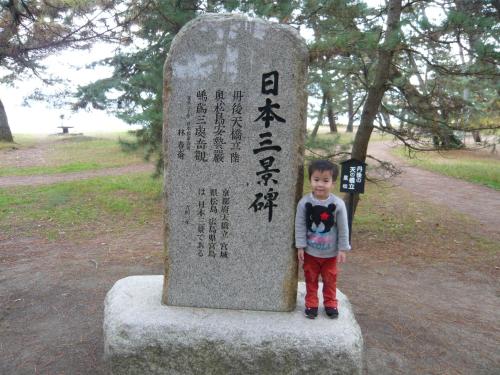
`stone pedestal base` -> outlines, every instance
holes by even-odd
[[[338,291],[340,317],[336,320],[329,319],[321,308],[318,319],[310,320],[303,316],[305,284],[299,282],[298,303],[296,311],[288,313],[161,306],[163,276],[134,276],[119,280],[108,293],[105,302],[104,330],[105,358],[112,374],[217,374],[260,374],[361,374],[363,365],[363,339],[347,298]]]

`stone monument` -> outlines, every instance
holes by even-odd
[[[302,174],[307,95],[306,90],[308,52],[304,41],[291,27],[249,19],[243,16],[208,15],[194,20],[184,27],[172,44],[164,71],[164,83],[165,229],[166,262],[163,301],[166,305],[280,311],[292,311],[296,305],[297,281],[297,264],[294,246],[294,229],[295,207],[302,191]]]
[[[300,283],[297,292],[297,263],[294,245],[294,223],[296,203],[302,193],[304,138],[306,122],[306,88],[308,53],[304,42],[293,28],[240,15],[203,15],[184,26],[173,41],[164,69],[164,108],[165,276],[159,276],[134,276],[118,281],[106,296],[104,324],[105,357],[113,374],[302,374],[360,374],[362,369],[362,336],[347,299],[338,291],[342,314],[336,322],[322,316],[314,321],[303,318],[304,283]]]

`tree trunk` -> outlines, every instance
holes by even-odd
[[[323,120],[324,111],[326,100],[326,96],[324,93],[322,101],[318,115],[317,121],[311,134],[311,139],[314,140],[316,136],[320,125],[322,124]]]
[[[439,131],[437,135],[441,143],[440,147],[446,149],[455,149],[462,148],[464,145],[462,141],[456,136],[451,128],[447,125],[449,121],[449,112],[445,109],[446,105],[441,104],[440,107],[442,108],[440,118],[441,118],[440,125],[438,129]]]
[[[472,135],[474,140],[474,142],[479,143],[483,142],[482,141],[480,133],[478,130],[474,130],[476,131],[472,131]]]
[[[0,141],[11,142],[13,142],[13,139],[11,131],[9,126],[7,116],[2,102],[0,99]]]
[[[352,88],[349,78],[346,82],[347,99],[348,111],[348,122],[346,130],[347,133],[351,133],[353,132],[354,112],[354,102],[353,97]]]
[[[333,101],[330,90],[325,92],[326,97],[327,115],[330,129],[330,133],[337,133],[337,128],[335,120],[335,115],[333,109]]]
[[[211,13],[215,12],[216,6],[216,2],[213,0],[207,0],[206,11],[206,12]]]
[[[383,120],[385,124],[385,127],[389,129],[392,128],[391,119],[390,121],[390,116],[386,109],[382,106],[380,112]]]
[[[469,45],[468,55],[469,53],[469,61],[466,62],[462,46],[459,44],[459,48],[462,64],[469,66],[473,62],[474,56],[473,52],[475,48],[476,43],[478,39],[477,31],[470,31],[467,33]],[[479,13],[480,11],[481,4],[479,3],[468,2],[463,0],[454,0],[457,9],[462,12],[466,14],[469,12],[474,13]],[[478,143],[482,142],[480,132],[475,130],[471,132],[475,143],[476,142]],[[469,101],[470,95],[470,90],[468,84],[464,89],[463,93],[463,97],[466,102]],[[498,1],[493,1],[493,2],[497,8],[498,11]]]
[[[391,65],[394,54],[399,45],[399,27],[402,0],[389,0],[388,5],[387,25],[386,34],[383,44],[380,47],[378,53],[378,60],[375,72],[374,82],[369,88],[367,98],[363,108],[360,124],[356,134],[351,154],[351,157],[364,162],[366,159],[369,140],[374,127],[373,123],[382,102],[383,95],[387,89],[387,83],[390,77]],[[353,216],[359,200],[359,194],[355,194],[354,199]],[[343,199],[348,203],[348,193]]]

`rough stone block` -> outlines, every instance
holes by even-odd
[[[240,375],[251,374],[268,375],[293,374],[362,374],[363,338],[347,298],[339,291],[340,317],[336,320],[331,320],[322,313],[315,321],[303,317],[305,285],[299,282],[298,303],[294,312],[271,312],[166,306],[161,304],[162,276],[132,276],[118,281],[108,293],[105,302],[104,334],[105,342],[105,358],[113,374],[174,374],[185,375],[194,374],[213,375],[236,374]]]
[[[290,311],[295,307],[297,265],[293,234],[296,203],[302,192],[303,155],[306,120],[308,50],[305,43],[294,28],[240,15],[204,15],[186,24],[172,42],[164,71],[164,96],[165,220],[165,280],[163,301],[166,305],[275,311]]]

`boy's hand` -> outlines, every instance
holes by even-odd
[[[346,252],[344,251],[339,251],[338,255],[337,256],[337,263],[340,264],[345,263],[346,261]]]
[[[297,249],[297,254],[298,260],[300,264],[303,264],[304,260],[304,249]]]

